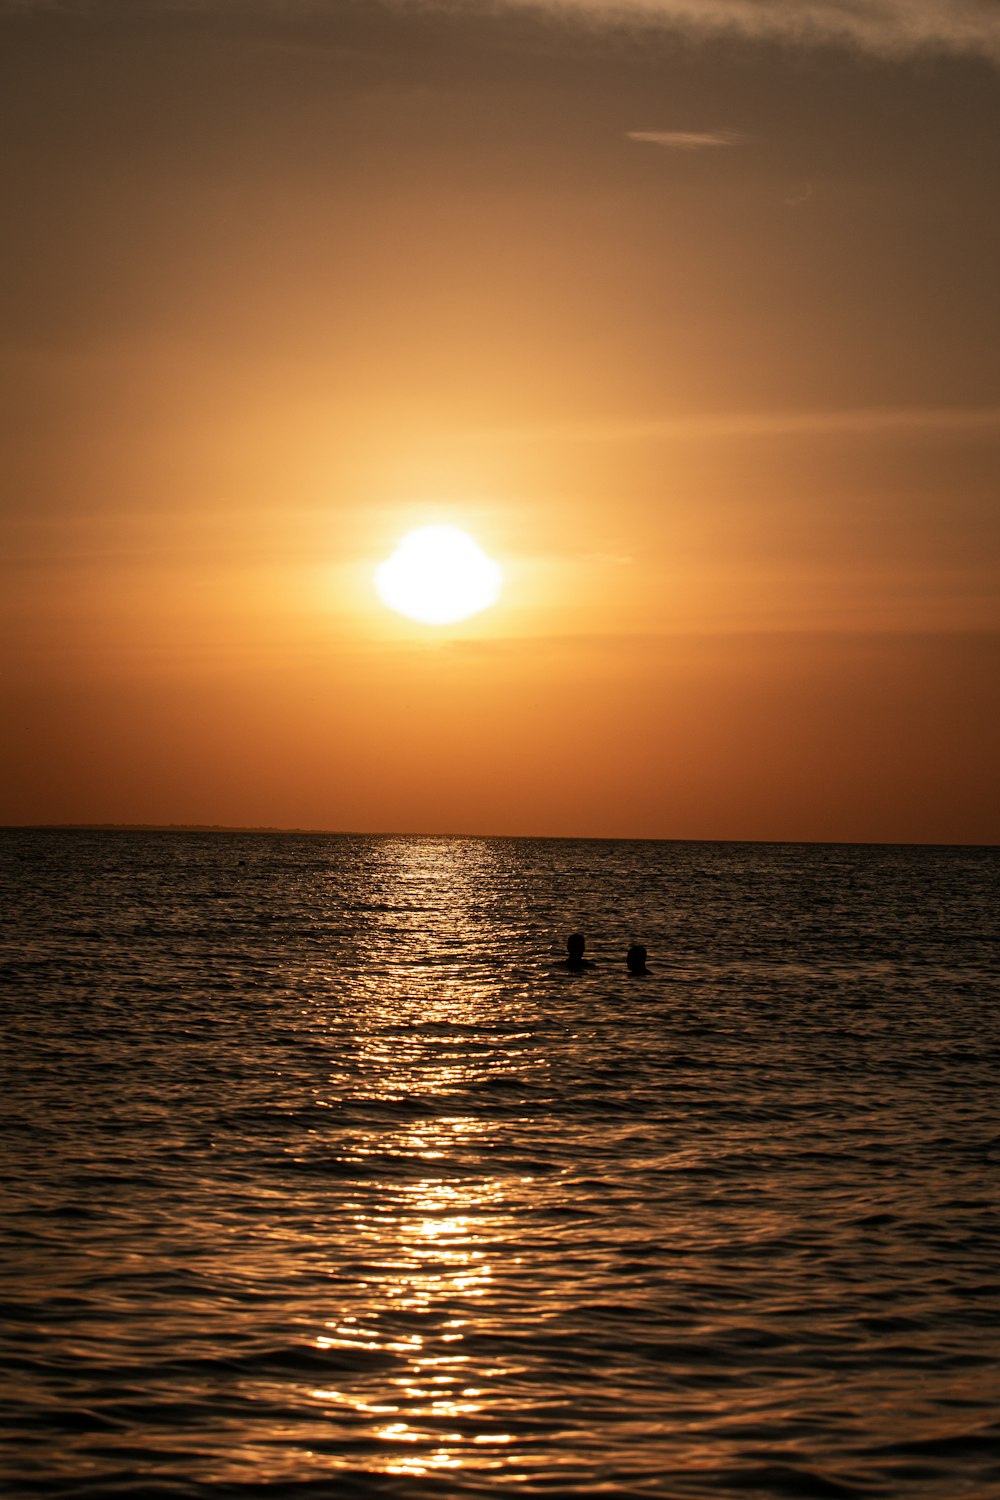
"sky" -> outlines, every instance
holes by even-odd
[[[969,843],[1000,842],[998,711],[1000,437],[1000,8],[983,0],[551,0],[451,0],[202,0],[198,3],[0,1],[0,434],[4,479],[0,525],[0,822],[209,824],[432,833]],[[500,602],[463,623],[422,626],[384,608],[373,572],[414,527],[443,523],[467,529],[505,573]]]

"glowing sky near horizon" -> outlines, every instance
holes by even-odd
[[[132,7],[103,0],[81,8],[0,7],[0,184],[9,228],[0,251],[0,427],[6,477],[0,588],[0,822],[196,822],[415,831],[971,841],[1000,841],[996,696],[1000,431],[1000,28],[984,6],[876,1],[796,7],[718,3],[403,5]],[[426,527],[460,528],[503,570],[503,592],[487,609],[430,627],[384,607],[371,580],[405,537]]]

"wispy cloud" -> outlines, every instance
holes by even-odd
[[[703,132],[648,130],[626,131],[627,139],[669,149],[684,151],[695,151],[709,148],[728,147],[742,143],[747,138],[740,133],[726,130]]]
[[[753,38],[793,39],[806,45],[833,41],[852,44],[882,54],[903,54],[923,50],[951,51],[978,54],[1000,63],[1000,3],[996,0],[491,0],[496,9],[542,10],[585,20],[636,21],[662,25],[694,34],[734,33]],[[43,11],[89,16],[102,12],[132,14],[136,11],[288,16],[297,12],[317,17],[344,12],[344,0],[144,0],[138,5],[135,0],[0,0],[0,17]],[[484,0],[384,0],[399,9],[436,8],[476,11],[484,8]]]
[[[732,31],[755,37],[792,37],[805,41],[842,40],[882,52],[902,52],[928,48],[976,52],[1000,61],[1000,4],[995,0],[493,0],[497,8],[547,10],[572,17],[643,20],[695,32]],[[286,14],[300,10],[314,15],[335,14],[344,9],[343,0],[143,0],[140,6],[133,0],[0,0],[0,15],[46,11],[87,14],[104,11],[232,12]],[[483,0],[387,0],[400,9],[449,7],[474,11],[484,8]]]
[[[628,19],[658,23],[692,33],[732,32],[752,38],[790,39],[806,44],[829,42],[849,43],[870,51],[892,55],[928,50],[974,53],[1000,62],[1000,5],[994,0],[507,0],[507,4],[525,8],[540,8],[582,18]]]

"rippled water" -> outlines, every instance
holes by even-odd
[[[23,831],[0,835],[7,916],[3,946],[3,1405],[5,1495],[150,1497],[440,1495],[894,1496],[1000,1496],[998,1183],[997,850]],[[558,970],[566,932],[583,929],[598,967],[582,976]],[[622,958],[634,939],[650,947],[650,976],[630,979]]]

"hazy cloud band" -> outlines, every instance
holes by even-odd
[[[670,418],[603,420],[543,424],[512,429],[480,429],[464,435],[474,440],[494,438],[515,442],[556,442],[595,444],[645,441],[836,435],[844,434],[869,435],[993,431],[1000,428],[1000,405],[960,407],[868,407],[833,410],[790,410],[745,412],[697,413]]]
[[[806,45],[833,42],[849,43],[882,54],[901,54],[930,50],[972,53],[1000,62],[1000,0],[380,0],[387,8],[407,11],[426,9],[465,11],[535,10],[588,21],[632,21],[656,24],[694,34],[733,33],[753,39],[786,39]],[[256,14],[334,16],[345,14],[344,0],[128,0],[0,0],[0,16],[45,12],[82,15],[134,11],[211,13],[239,18]]]
[[[644,20],[695,33],[732,32],[752,38],[789,39],[808,44],[835,41],[846,42],[880,53],[907,53],[926,49],[978,53],[1000,62],[1000,6],[993,0],[506,0],[510,4],[591,18]]]

